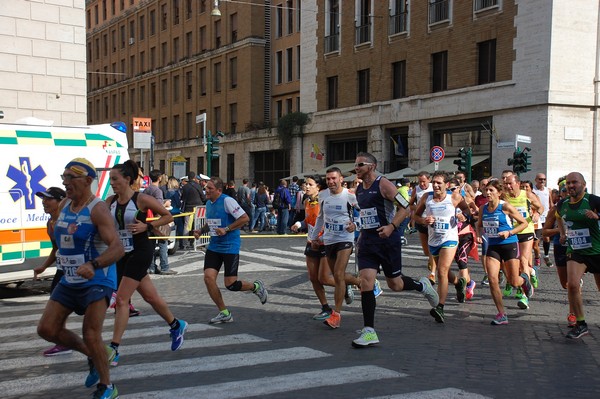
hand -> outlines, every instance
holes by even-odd
[[[40,266],[38,267],[33,269],[34,275],[33,279],[36,280],[40,280],[39,275],[43,273],[46,269],[46,267]]]
[[[346,230],[349,232],[354,232],[356,230],[356,226],[353,222],[349,222],[347,226],[346,225]]]
[[[136,220],[136,222],[134,223],[128,224],[126,227],[133,235],[141,233],[148,231],[148,227],[147,224]]]
[[[567,238],[566,235],[561,235],[559,240],[561,244],[565,245],[563,244],[565,244],[567,240],[565,239]]]
[[[76,273],[79,276],[84,278],[88,280],[92,279],[94,277],[95,273],[94,267],[92,266],[91,262],[87,262],[77,268]]]
[[[395,229],[391,224],[389,224],[378,228],[377,231],[379,235],[379,237],[383,238],[387,238],[392,234]]]

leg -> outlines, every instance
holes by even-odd
[[[327,304],[326,293],[323,285],[321,282],[319,273],[321,268],[319,266],[323,258],[318,258],[306,256],[306,261],[309,279],[312,285],[314,291],[321,305]]]
[[[324,286],[335,287],[335,281],[332,273],[329,267],[327,257],[320,258],[318,266],[318,270],[319,282]]]
[[[578,321],[585,319],[584,310],[580,285],[580,281],[587,268],[584,264],[569,260],[567,263],[567,290],[569,303]]]
[[[129,306],[130,300],[133,294],[137,289],[140,283],[139,281],[135,280],[130,277],[124,276],[122,279],[117,292],[116,301],[116,311],[112,342],[120,343],[128,323],[129,317]],[[149,278],[147,275],[145,278]]]
[[[438,286],[439,304],[444,305],[448,290],[448,277],[451,265],[456,251],[456,246],[451,248],[441,248],[439,254],[437,258],[437,268]]]
[[[106,385],[110,384],[110,379],[107,352],[102,337],[102,329],[107,307],[106,299],[103,298],[88,305],[84,318],[82,327],[83,335],[83,340],[89,352],[88,355],[92,360],[100,378],[99,382]]]
[[[205,268],[204,271],[204,282],[208,291],[209,295],[220,311],[226,310],[226,307],[222,297],[222,295],[216,281],[219,271],[215,269]]]
[[[490,292],[495,305],[499,313],[506,313],[503,305],[502,294],[499,284],[499,280],[498,278],[500,267],[500,262],[496,259],[492,257],[488,257],[487,261],[488,273]],[[508,262],[512,262],[516,265],[518,264],[518,260],[514,259]]]
[[[168,324],[172,323],[175,318],[164,299],[159,295],[149,276],[147,274],[138,285],[137,290],[141,295],[144,300],[152,306],[156,313],[160,315],[163,319]]]
[[[42,338],[50,342],[66,347],[71,348],[87,355],[89,353],[83,340],[76,334],[70,330],[66,329],[65,325],[67,318],[72,312],[57,301],[50,299],[47,304],[43,314],[38,324],[37,331]]]

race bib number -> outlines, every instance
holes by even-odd
[[[491,238],[498,238],[499,236],[498,232],[499,226],[499,222],[497,221],[488,221],[484,220],[482,221],[484,234]]]
[[[436,218],[432,226],[433,228],[436,232],[438,231],[443,232],[441,231],[449,230],[451,226],[450,223],[450,218],[444,217],[436,217]]]
[[[527,219],[528,213],[527,208],[523,207],[516,207],[516,209],[523,217],[523,218]]]
[[[208,225],[209,229],[209,236],[217,236],[216,229],[220,227],[221,225],[221,220],[219,219],[206,219],[206,224]]]
[[[336,233],[344,231],[344,224],[339,222],[337,219],[333,218],[326,218],[324,226],[327,231],[334,233]]]
[[[62,269],[64,273],[65,280],[69,283],[82,283],[88,281],[88,280],[76,274],[76,271],[78,267],[85,263],[85,257],[83,254],[73,255],[61,255],[57,254],[57,260],[60,264]]]
[[[118,230],[119,239],[121,240],[123,246],[126,253],[129,252],[133,251],[134,247],[133,246],[133,237],[132,233],[128,230]]]
[[[362,229],[371,229],[380,227],[381,225],[378,217],[376,208],[366,208],[360,210],[360,220]]]
[[[569,244],[573,250],[578,250],[583,249],[592,248],[592,242],[590,234],[589,229],[576,229],[574,230],[568,230],[567,233]]]

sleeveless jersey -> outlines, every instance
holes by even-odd
[[[423,195],[428,193],[433,192],[433,188],[431,183],[429,183],[429,185],[427,189],[422,189],[418,184],[415,188],[416,202],[418,204],[420,200]],[[423,217],[426,215],[424,214],[420,215]]]
[[[96,258],[107,249],[107,245],[101,239],[96,226],[92,223],[91,216],[92,209],[103,200],[95,197],[91,202],[77,213],[72,212],[71,207],[72,200],[68,199],[60,213],[54,228],[54,236],[58,245],[57,260],[60,264],[64,274],[60,281],[61,284],[71,287],[84,287],[96,285],[106,286],[116,290],[116,268],[114,263],[103,268],[96,268],[94,277],[88,280],[76,274],[77,268],[83,264]]]
[[[346,229],[348,225],[353,219],[353,209],[357,206],[356,196],[348,191],[345,187],[339,194],[334,194],[329,190],[324,190],[319,193],[319,200],[320,214],[322,214],[322,221],[317,218],[315,229],[320,230],[321,223],[323,228],[322,242],[326,245],[342,242],[354,242],[354,232],[348,232]],[[309,237],[315,238],[316,230]]]
[[[139,233],[134,235],[126,229],[126,225],[134,223],[138,220],[146,224],[147,213],[139,211],[136,202],[137,202],[138,192],[136,192],[126,204],[119,204],[117,196],[113,197],[113,200],[110,205],[110,210],[115,221],[115,225],[126,253],[130,252],[137,248],[145,248],[148,241],[148,232]]]
[[[433,225],[428,225],[428,244],[433,247],[439,246],[448,241],[458,241],[458,233],[456,213],[456,208],[453,203],[452,196],[447,194],[443,200],[439,201],[435,201],[433,192],[428,194],[425,209],[425,215],[430,216],[434,216],[435,220]]]
[[[500,200],[498,205],[495,210],[490,212],[489,207],[489,203],[484,205],[482,218],[483,232],[487,236],[489,245],[497,245],[515,243],[519,241],[516,235],[509,236],[505,239],[499,238],[499,233],[505,231],[510,231],[513,227],[512,219],[503,212],[503,207],[506,201]]]
[[[542,190],[537,190],[534,185],[533,193],[537,195],[539,199],[541,204],[544,208],[543,212],[540,216],[538,223],[540,224],[539,228],[541,228],[541,224],[545,222],[549,209],[551,208],[550,203],[550,196],[549,189],[545,188]]]
[[[528,198],[525,190],[521,190],[519,196],[515,197],[508,196],[508,202],[516,208],[519,213],[527,220],[528,226],[524,230],[519,233],[520,234],[534,233],[534,226],[532,222],[531,213],[531,204]]]
[[[235,199],[222,193],[215,202],[209,200],[206,205],[206,222],[209,227],[209,232],[210,240],[208,245],[208,249],[215,252],[231,254],[238,254],[240,250],[241,244],[240,229],[231,230],[225,235],[219,236],[215,233],[217,228],[224,228],[234,222],[245,213]]]
[[[377,228],[387,225],[392,221],[395,214],[395,206],[393,202],[389,201],[382,196],[379,187],[382,176],[378,176],[368,189],[364,188],[362,183],[357,187],[356,194],[358,205],[360,209],[360,221],[361,227],[360,240],[365,243],[374,244],[385,242],[389,242],[389,240],[394,240],[400,242],[401,235],[399,230],[393,230],[392,234],[386,239],[378,236]]]
[[[566,253],[574,252],[584,255],[596,255],[600,254],[600,228],[597,220],[588,218],[585,214],[586,210],[591,210],[597,213],[600,211],[600,197],[586,193],[580,201],[574,204],[566,200],[560,205],[559,212],[567,228],[567,239],[569,246]]]

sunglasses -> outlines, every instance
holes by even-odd
[[[355,167],[362,167],[368,165],[373,165],[373,163],[365,162],[359,162],[361,163],[357,163],[356,162]]]
[[[63,181],[68,183],[69,182],[74,179],[80,178],[84,178],[88,176],[83,176],[65,175],[60,175],[60,176]]]

